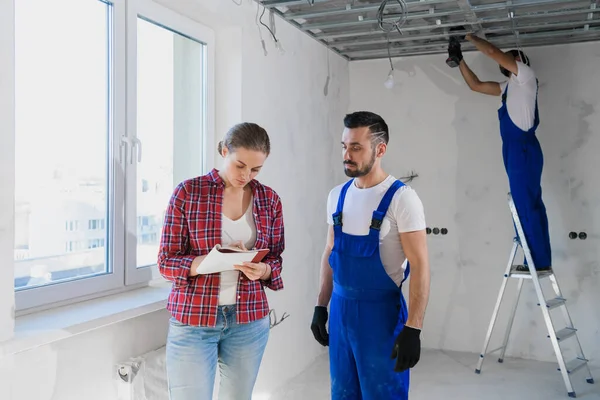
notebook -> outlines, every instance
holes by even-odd
[[[244,262],[250,262],[257,263],[262,261],[265,256],[269,253],[269,249],[265,249],[243,250],[236,247],[228,247],[217,244],[209,253],[197,268],[196,272],[199,274],[209,274],[235,270],[234,265],[240,265]]]

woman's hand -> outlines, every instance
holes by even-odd
[[[229,245],[228,247],[238,248],[244,251],[247,251],[247,249],[244,244],[241,240],[234,242],[230,244]]]
[[[263,263],[257,263],[245,262],[241,265],[234,265],[235,269],[242,272],[249,280],[254,281],[261,279],[266,280],[270,275],[270,268],[267,264]]]

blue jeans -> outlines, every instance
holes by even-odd
[[[268,317],[246,324],[236,324],[236,306],[219,306],[216,328],[185,325],[171,317],[166,347],[166,365],[169,395],[170,400],[212,400],[217,363],[220,371],[219,400],[251,400],[252,393],[269,335],[270,321]]]

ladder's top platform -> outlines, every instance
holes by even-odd
[[[510,276],[515,278],[524,279],[531,279],[531,274],[529,270],[519,270],[519,266],[521,269],[525,266],[521,265],[513,265],[510,271]],[[536,271],[538,279],[545,278],[549,277],[554,275],[553,270],[551,269],[549,270]]]

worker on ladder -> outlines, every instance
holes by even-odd
[[[498,113],[502,145],[503,160],[508,177],[511,194],[517,210],[536,270],[550,270],[552,265],[548,223],[545,206],[542,199],[541,178],[543,166],[543,153],[536,135],[536,130],[539,124],[538,104],[537,100],[538,82],[528,58],[520,49],[504,52],[484,39],[468,33],[464,38],[471,42],[478,50],[498,63],[501,73],[509,79],[505,82],[481,82],[468,66],[462,56],[459,40],[449,46],[449,56],[458,61],[460,72],[471,90],[484,94],[503,97]],[[523,266],[519,266],[517,270],[528,271],[526,258]]]

